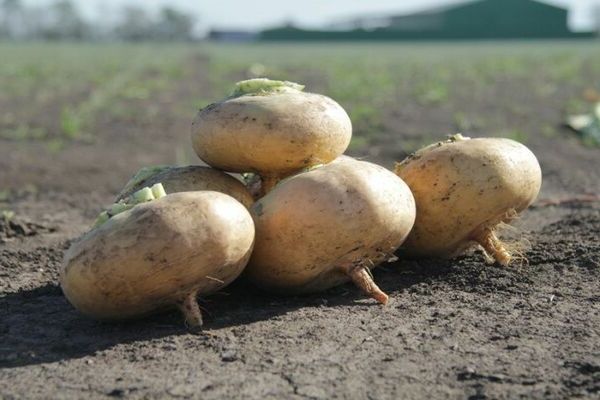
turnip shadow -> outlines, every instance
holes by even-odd
[[[50,283],[37,288],[6,294],[0,298],[0,369],[30,365],[83,357],[119,344],[186,333],[169,314],[160,318],[155,317],[124,323],[109,323],[96,321],[81,315],[69,304],[57,285]]]
[[[533,282],[529,277],[527,265],[512,265],[508,267],[486,263],[484,255],[479,250],[472,254],[450,259],[425,259],[413,260],[407,259],[390,264],[380,266],[376,272],[376,281],[381,288],[391,296],[403,291],[420,295],[428,296],[438,292],[465,292],[486,295],[496,292],[502,292],[515,294],[528,292]]]
[[[184,325],[182,316],[174,310],[127,322],[100,322],[83,316],[69,304],[56,284],[50,283],[43,286],[0,296],[0,369],[80,358],[108,349],[120,344],[131,343],[174,336],[191,334]],[[348,306],[354,305],[380,307],[375,301],[368,299],[350,283],[321,293],[303,296],[278,296],[261,291],[242,279],[229,286],[223,291],[200,301],[205,322],[203,332],[199,334],[198,340],[203,340],[203,335],[224,328],[239,326],[278,317],[302,308]],[[391,295],[416,287],[425,282],[443,279],[452,269],[452,262],[431,260],[425,263],[405,262],[386,264],[374,271],[375,279],[382,289]]]
[[[302,307],[310,307],[323,304],[320,297],[276,297],[265,293],[242,281],[235,283],[219,293],[199,301],[203,311],[204,329],[198,333],[191,333],[185,326],[183,318],[177,310],[171,310],[135,320],[122,322],[104,322],[91,319],[81,314],[70,305],[57,284],[49,283],[40,287],[3,295],[0,299],[0,369],[60,361],[85,357],[121,344],[133,343],[181,335],[196,335],[200,345],[203,340],[209,340],[211,331],[227,327],[248,324],[257,321],[270,319]],[[347,301],[353,301],[350,296]]]

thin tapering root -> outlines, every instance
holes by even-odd
[[[492,230],[486,229],[479,235],[475,239],[483,248],[486,253],[493,259],[500,264],[505,267],[509,265],[512,259],[512,255],[508,252],[503,243],[497,237]]]
[[[353,283],[367,295],[382,304],[387,304],[389,296],[379,288],[374,281],[369,269],[363,265],[353,265],[344,272],[352,279]]]
[[[197,330],[201,328],[203,324],[202,315],[196,297],[196,292],[191,292],[177,305],[184,316],[186,325],[193,330]]]

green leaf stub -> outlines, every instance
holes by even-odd
[[[237,97],[247,95],[262,95],[274,93],[297,91],[303,91],[304,86],[297,83],[286,81],[272,80],[265,78],[257,78],[236,82],[235,88],[232,94],[232,97]]]

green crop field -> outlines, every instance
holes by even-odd
[[[93,142],[102,126],[101,120],[126,119],[135,127],[166,111],[179,118],[191,119],[195,109],[227,94],[235,80],[258,76],[304,82],[309,90],[328,94],[348,109],[354,123],[355,135],[352,147],[358,149],[377,142],[379,134],[403,131],[408,150],[434,137],[457,131],[470,131],[514,137],[525,141],[530,133],[517,123],[523,115],[539,115],[546,106],[558,113],[583,112],[590,108],[580,93],[599,90],[600,60],[599,43],[594,41],[568,42],[518,42],[439,44],[428,43],[410,44],[259,44],[237,45],[195,44],[186,45],[122,44],[0,44],[0,137],[4,139],[44,141],[50,149],[58,150],[73,140]],[[556,133],[549,119],[537,119],[535,129],[549,136]]]

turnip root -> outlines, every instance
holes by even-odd
[[[405,183],[391,172],[377,165],[346,158],[282,180],[273,190],[254,204],[250,210],[256,226],[256,238],[255,249],[245,273],[251,281],[268,290],[285,293],[303,293],[320,291],[351,280],[369,296],[385,304],[388,298],[373,281],[370,270],[381,262],[390,259],[409,233],[415,218],[415,205],[413,197]]]
[[[215,191],[227,194],[233,197],[248,208],[252,205],[254,199],[244,184],[235,178],[223,172],[209,167],[199,166],[186,166],[182,167],[168,166],[155,166],[141,169],[125,186],[117,196],[117,201],[121,201],[129,196],[134,192],[144,187],[153,185],[160,182],[164,187],[167,193],[208,190]]]
[[[235,92],[229,98],[200,110],[192,125],[192,141],[194,149],[200,158],[213,167],[232,172],[254,172],[261,176],[263,194],[269,191],[280,179],[304,168],[317,164],[328,163],[343,153],[349,144],[352,130],[350,119],[342,107],[330,98],[317,94],[302,92],[303,86],[294,83],[261,79],[252,79],[237,83]]]
[[[508,265],[513,257],[510,252],[494,233],[496,227],[501,223],[508,223],[535,200],[541,185],[541,169],[535,156],[527,147],[510,139],[496,138],[483,138],[471,139],[456,135],[449,140],[423,148],[397,165],[396,172],[408,185],[412,191],[417,205],[417,216],[413,230],[402,247],[408,255],[451,258],[478,244],[484,249],[487,255],[502,265]]]
[[[254,225],[248,210],[231,196],[212,191],[171,193],[159,199],[138,204],[113,216],[86,234],[73,244],[66,254],[60,276],[61,286],[68,300],[83,313],[99,319],[122,319],[146,314],[156,310],[175,305],[179,306],[189,326],[198,327],[203,323],[195,297],[208,295],[226,286],[241,273],[250,256],[254,238]]]

